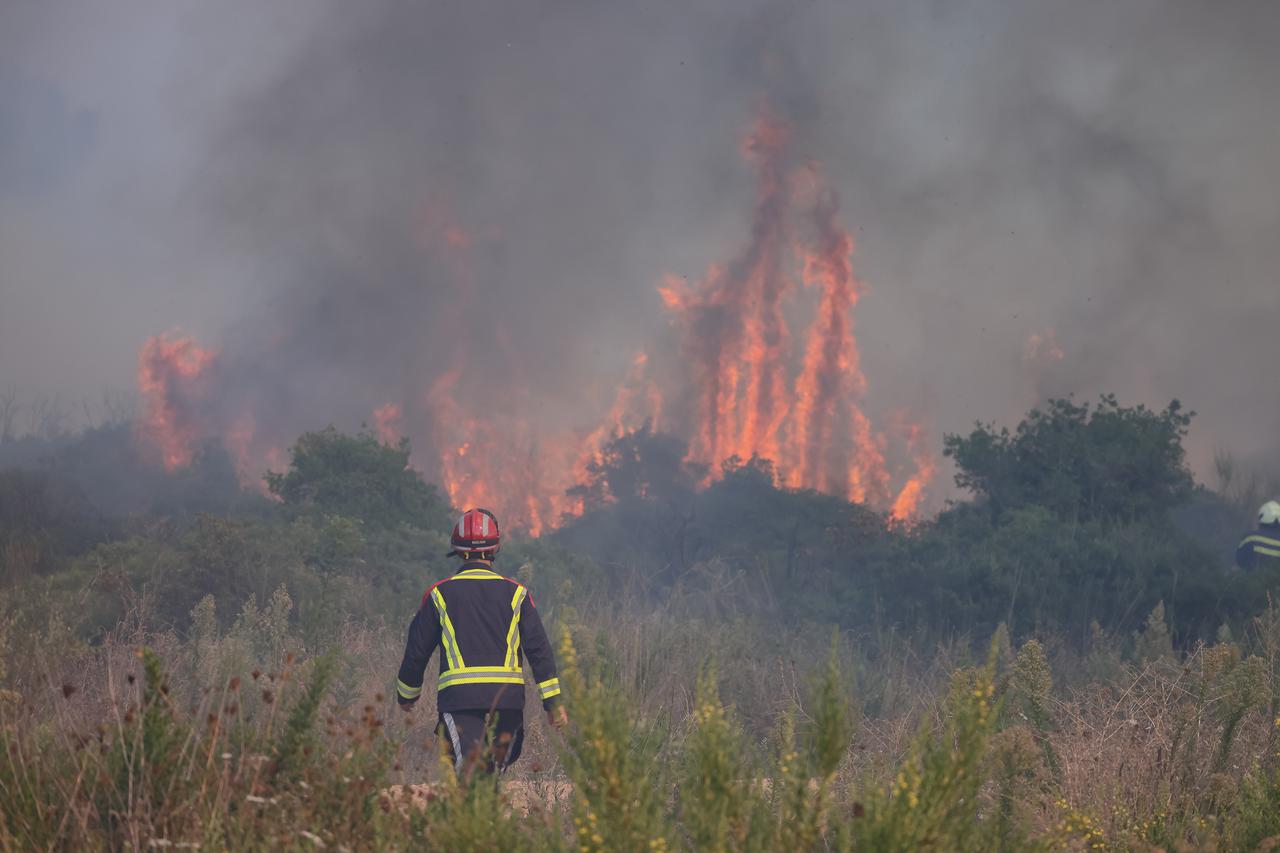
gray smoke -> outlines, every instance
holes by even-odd
[[[1162,406],[1175,395],[1200,413],[1190,446],[1202,474],[1219,447],[1261,464],[1280,451],[1280,395],[1271,373],[1280,360],[1280,192],[1279,5],[1271,1],[855,2],[447,3],[376,0],[354,3],[87,4],[5,4],[0,22],[0,385],[84,395],[130,382],[134,353],[147,335],[181,325],[224,352],[222,407],[254,410],[262,427],[287,435],[332,421],[350,428],[387,400],[404,403],[409,419],[425,419],[425,390],[461,356],[470,377],[502,377],[460,394],[472,407],[521,407],[546,427],[591,426],[636,349],[674,353],[654,285],[665,272],[696,277],[745,242],[754,186],[736,144],[762,99],[797,126],[799,153],[821,162],[858,240],[854,267],[868,289],[855,318],[873,418],[906,408],[937,432],[963,430],[976,418],[1010,420],[1049,395],[1117,393],[1123,401]],[[1027,356],[1028,338],[1052,331],[1063,357]]]

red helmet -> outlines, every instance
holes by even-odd
[[[500,541],[500,534],[496,516],[488,509],[476,508],[465,511],[454,526],[451,538],[453,549],[448,556],[478,553],[490,558],[498,552]]]

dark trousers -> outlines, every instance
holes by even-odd
[[[515,762],[520,755],[524,735],[522,710],[464,710],[458,711],[440,712],[437,732],[450,746],[458,774],[481,766],[486,773],[501,772]]]

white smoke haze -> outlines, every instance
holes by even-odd
[[[526,417],[534,431],[591,430],[609,407],[636,351],[648,351],[658,375],[681,373],[680,346],[655,289],[667,273],[697,279],[743,250],[757,188],[737,145],[763,102],[793,126],[795,159],[819,163],[855,239],[854,272],[866,288],[853,319],[867,387],[862,404],[881,430],[901,413],[926,425],[936,455],[944,431],[963,431],[976,419],[1010,421],[1047,396],[1115,394],[1160,408],[1175,396],[1199,413],[1189,445],[1197,472],[1206,479],[1217,448],[1263,466],[1280,453],[1280,333],[1280,145],[1279,5],[1272,2],[789,2],[448,4],[376,0],[369,3],[8,3],[0,11],[0,386],[77,398],[132,383],[139,348],[149,336],[180,327],[219,353],[218,391],[198,413],[228,430],[248,410],[259,433],[288,438],[331,422],[352,429],[388,401],[404,406],[403,424],[425,460],[439,431],[429,392],[449,368],[462,367],[455,395],[468,414]]]

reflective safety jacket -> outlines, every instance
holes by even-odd
[[[495,573],[486,562],[465,562],[457,574],[431,586],[410,626],[404,656],[398,675],[397,696],[402,706],[414,703],[421,696],[425,668],[437,646],[441,647],[437,705],[439,711],[523,709],[524,702],[523,660],[527,658],[544,707],[549,710],[561,693],[552,650],[532,597],[521,583]]]
[[[1264,568],[1270,565],[1280,566],[1280,526],[1263,525],[1255,532],[1246,536],[1239,545],[1236,554],[1236,562],[1241,568],[1250,570]]]

